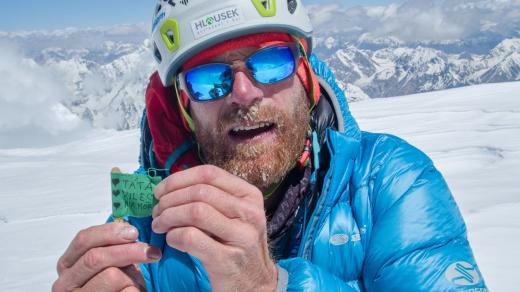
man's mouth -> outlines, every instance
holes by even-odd
[[[262,122],[257,124],[247,125],[242,125],[233,127],[229,132],[230,137],[235,141],[239,143],[250,142],[259,139],[265,138],[269,135],[273,135],[276,128],[276,124],[269,122]]]

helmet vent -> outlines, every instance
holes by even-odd
[[[160,63],[162,62],[162,56],[155,42],[154,44],[154,56],[157,62]]]
[[[180,42],[179,27],[178,22],[174,19],[169,18],[163,23],[160,29],[160,31],[161,37],[165,45],[168,49],[170,52],[174,52],[180,48]]]
[[[276,0],[251,0],[256,9],[263,17],[271,17],[276,16]]]
[[[257,9],[261,16],[266,17],[271,17],[276,16],[276,0],[252,0],[253,3],[256,9]]]
[[[162,5],[160,4],[159,3],[156,7],[155,11],[155,15],[157,16],[161,10],[162,9]]]
[[[175,36],[173,30],[168,30],[166,33],[167,38],[169,39],[172,44],[175,44]]]
[[[297,5],[297,0],[287,0],[288,5],[288,9],[291,14],[294,14],[295,10],[296,11],[298,4]]]

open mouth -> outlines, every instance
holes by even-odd
[[[229,134],[233,140],[236,140],[240,142],[244,142],[250,140],[260,139],[264,137],[273,133],[276,127],[275,123],[264,122],[251,125],[243,126],[239,126],[232,128],[229,132]]]

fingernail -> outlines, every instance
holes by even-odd
[[[159,223],[157,219],[155,217],[154,220],[152,222],[151,227],[154,232],[159,233],[157,228],[158,228]]]
[[[153,247],[149,247],[146,253],[146,254],[148,258],[154,260],[158,260],[162,257],[162,253],[160,249]]]
[[[159,183],[154,189],[153,191],[155,198],[159,199],[159,191],[162,186],[161,187],[161,183]]]
[[[137,238],[138,232],[136,228],[134,227],[128,226],[130,227],[125,227],[120,233],[121,237],[126,240],[134,240]]]

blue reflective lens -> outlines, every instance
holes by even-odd
[[[227,96],[231,90],[233,81],[232,70],[230,66],[226,64],[209,64],[200,66],[188,71],[186,74],[186,83],[190,94],[192,98],[198,101],[204,101],[215,100]]]
[[[226,96],[231,93],[234,77],[234,73],[231,65],[218,63],[213,63],[202,65],[189,70],[185,74],[186,85],[191,98],[197,101],[212,101]],[[259,50],[245,60],[246,66],[252,76],[258,83],[265,84],[272,84],[283,80],[289,77],[295,72],[296,62],[291,48],[287,46],[276,46]]]
[[[291,48],[284,46],[278,46],[276,47],[272,47],[265,49],[259,51],[248,58],[246,65],[251,72],[252,76],[257,82],[265,84],[272,84],[284,80],[293,74],[296,66],[294,57]]]

